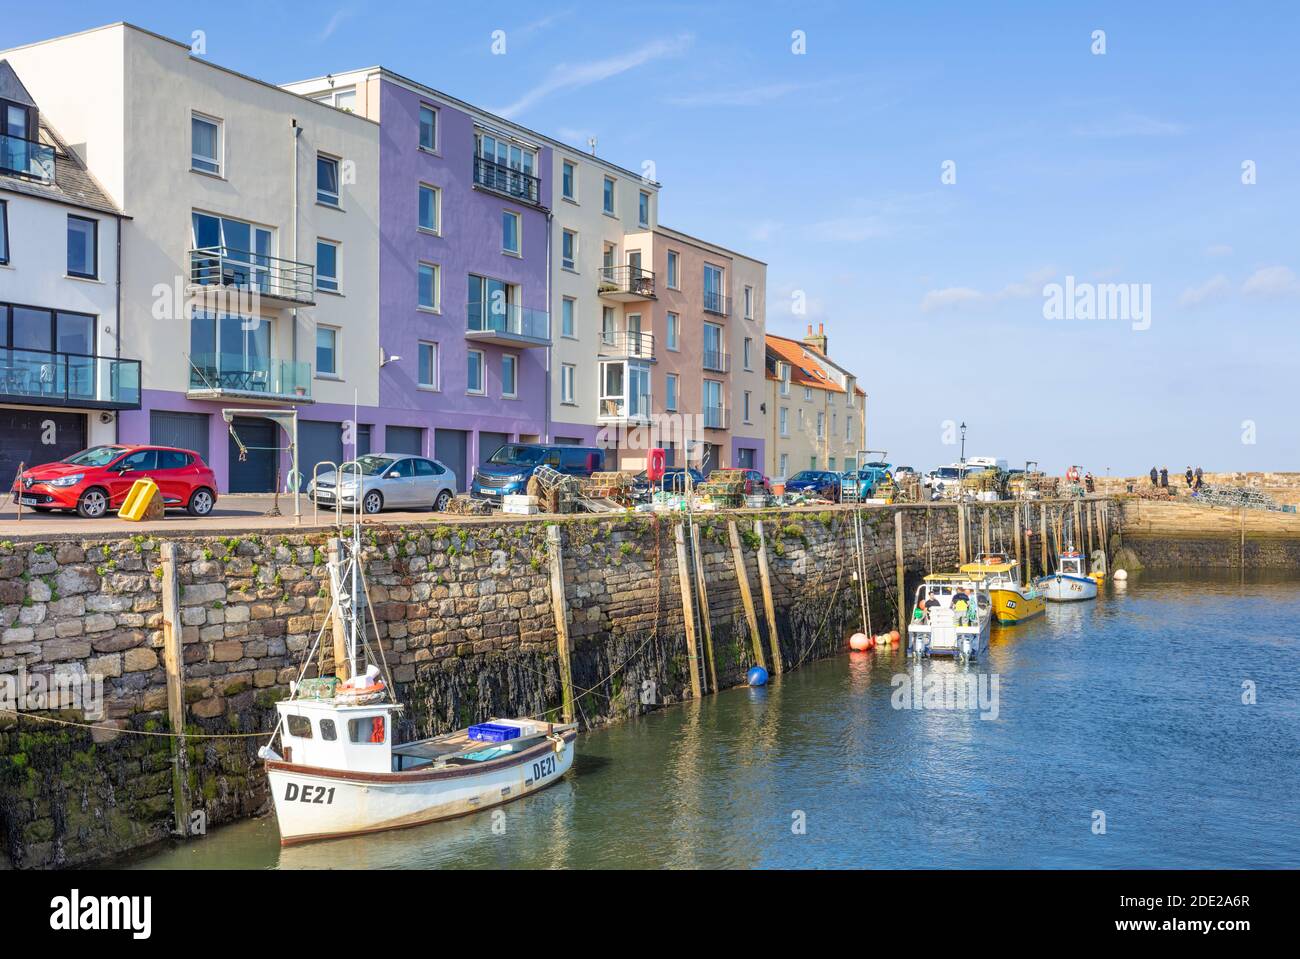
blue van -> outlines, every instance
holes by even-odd
[[[604,469],[604,453],[600,448],[558,445],[510,443],[502,446],[482,465],[475,470],[470,492],[473,497],[486,499],[498,503],[507,495],[521,495],[525,493],[528,481],[539,466],[548,466],[562,473],[580,477],[587,477]]]

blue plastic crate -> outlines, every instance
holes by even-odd
[[[469,739],[490,742],[502,742],[517,738],[520,734],[520,728],[491,723],[485,723],[469,727],[468,732]]]

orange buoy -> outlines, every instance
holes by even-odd
[[[901,637],[898,630],[892,630],[889,635],[891,645],[899,643]]]
[[[872,644],[871,637],[859,632],[854,634],[850,639],[850,646],[853,651],[865,651],[871,648]]]

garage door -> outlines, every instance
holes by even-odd
[[[85,414],[4,409],[0,409],[0,488],[7,490],[15,477],[20,463],[29,467],[59,460],[86,448],[87,423]]]
[[[210,463],[209,450],[209,415],[203,414],[153,410],[150,414],[150,442],[159,445],[177,447],[198,452],[205,463]]]
[[[300,489],[304,491],[312,478],[314,466],[318,463],[330,462],[337,465],[344,460],[343,441],[343,426],[342,422],[317,421],[300,421],[298,425],[299,453],[299,468],[301,475]],[[323,472],[331,467],[321,467]]]
[[[278,456],[276,449],[287,445],[285,434],[278,425],[266,419],[236,417],[233,422],[234,429],[247,449],[244,460],[240,461],[240,449],[233,436],[228,440],[229,472],[228,493],[266,493],[274,491]]]
[[[424,455],[423,442],[423,429],[418,427],[387,426],[385,430],[385,441],[384,452],[391,453],[401,453],[417,455]]]
[[[464,431],[439,428],[435,430],[435,458],[456,474],[458,491],[463,492],[468,490],[470,478],[468,471],[468,432]]]
[[[479,432],[479,465],[483,464],[502,446],[509,442],[509,434],[483,431]]]

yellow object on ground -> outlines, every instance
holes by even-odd
[[[120,518],[130,521],[163,519],[164,515],[164,507],[161,494],[157,486],[151,479],[143,478],[134,482],[118,514]]]

